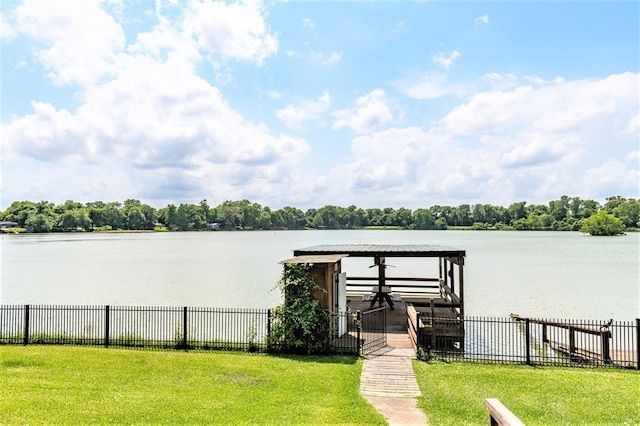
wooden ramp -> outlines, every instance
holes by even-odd
[[[421,395],[411,362],[415,357],[415,351],[407,333],[388,333],[387,338],[388,346],[371,354],[364,360],[361,378],[360,391],[361,395],[391,397],[403,397],[413,398]]]
[[[360,392],[362,396],[380,412],[391,426],[422,426],[427,425],[427,419],[425,413],[417,407],[416,397],[421,395],[411,362],[415,357],[415,350],[407,333],[388,333],[387,338],[388,346],[375,353],[370,354],[364,361],[361,377]]]

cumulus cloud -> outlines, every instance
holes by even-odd
[[[222,2],[196,1],[192,3],[190,16],[186,20],[186,25],[196,37],[199,45],[203,50],[224,60],[230,59],[254,62],[261,65],[267,57],[277,52],[278,46],[278,38],[269,31],[264,19],[265,10],[263,5],[259,2],[226,3]]]
[[[453,50],[448,57],[442,52],[437,53],[432,57],[432,61],[436,64],[442,67],[447,70],[451,67],[456,59],[460,57],[460,52]]]
[[[290,104],[284,108],[276,111],[277,118],[284,122],[288,127],[299,128],[304,121],[320,119],[325,112],[327,112],[331,104],[331,95],[325,90],[315,101],[303,100],[296,105]]]
[[[309,145],[302,139],[283,134],[273,134],[264,123],[251,122],[229,106],[220,90],[195,72],[202,55],[247,61],[259,65],[277,49],[277,41],[264,24],[262,6],[254,3],[231,4],[193,2],[188,12],[178,23],[158,14],[155,26],[126,45],[122,28],[95,2],[38,2],[29,0],[16,10],[17,27],[22,35],[44,42],[46,48],[35,52],[36,59],[50,70],[51,77],[57,84],[79,84],[77,109],[65,109],[48,102],[33,102],[31,113],[13,117],[2,126],[4,154],[16,160],[30,158],[42,162],[42,169],[56,170],[60,164],[95,165],[92,175],[116,164],[124,177],[119,181],[125,188],[134,187],[153,198],[162,197],[162,187],[188,197],[211,187],[233,189],[268,181],[286,185],[290,180],[290,173],[309,151]]]
[[[309,28],[313,29],[315,28],[315,24],[313,20],[312,19],[307,17],[302,19],[302,25]]]
[[[45,47],[36,49],[35,54],[40,63],[48,70],[48,77],[55,83],[59,85],[78,84],[84,86],[94,83],[105,75],[113,72],[113,59],[123,49],[125,41],[124,32],[114,19],[101,8],[99,1],[89,0],[80,2],[70,1],[53,2],[34,0],[27,0],[15,10],[15,32],[26,35],[41,42]]]
[[[349,127],[359,133],[367,133],[372,131],[380,126],[393,122],[393,115],[384,91],[380,89],[376,89],[366,95],[357,99],[355,107],[338,111],[334,113],[335,121],[332,128],[338,129],[345,127]]]

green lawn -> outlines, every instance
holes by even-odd
[[[384,424],[384,420],[358,393],[362,360],[352,357],[322,357],[276,356],[213,352],[166,352],[51,346],[0,346],[0,424],[54,423],[59,424],[94,424],[98,423],[147,424]]]
[[[513,365],[492,365],[461,363],[425,363],[415,361],[414,368],[423,395],[419,400],[418,405],[426,412],[431,425],[487,425],[489,417],[484,404],[484,398],[497,398],[527,425],[640,425],[640,375],[639,371],[606,369],[533,367]]]

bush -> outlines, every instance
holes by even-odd
[[[311,266],[306,264],[285,264],[283,274],[277,285],[284,297],[284,303],[273,310],[273,320],[268,340],[270,348],[284,352],[293,353],[319,354],[329,352],[330,318],[329,312],[321,308],[313,293],[318,287],[309,274]]]
[[[595,236],[610,236],[623,234],[625,230],[625,226],[621,220],[603,210],[591,216],[583,221],[580,231],[584,233],[588,233]]]

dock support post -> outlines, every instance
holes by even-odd
[[[601,342],[602,358],[605,364],[611,364],[610,350],[610,346],[609,341],[611,337],[611,332],[609,331],[603,331],[601,334]]]
[[[570,325],[568,329],[569,333],[569,353],[570,357],[574,355],[575,355],[576,351],[575,338],[575,329],[572,327]]]

